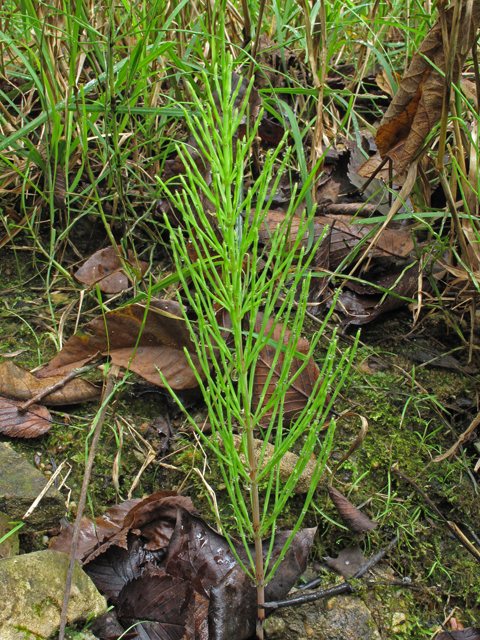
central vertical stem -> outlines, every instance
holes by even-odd
[[[257,591],[257,598],[258,612],[256,629],[257,637],[263,640],[263,629],[265,617],[265,611],[262,606],[265,602],[264,595],[264,571],[262,541],[260,533],[260,511],[257,475],[258,470],[254,444],[253,429],[251,428],[246,430],[247,440],[247,451],[249,467],[249,473],[251,481],[251,491],[252,521],[254,537],[255,551],[255,572]]]

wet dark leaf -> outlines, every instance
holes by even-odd
[[[134,629],[127,633],[117,620],[116,613],[112,610],[94,619],[88,629],[100,640],[119,640],[121,635],[122,640],[132,640],[138,636]]]
[[[144,551],[141,540],[131,533],[128,537],[128,546],[122,548],[114,544],[114,539],[110,545],[105,544],[101,552],[91,554],[92,560],[83,565],[84,571],[88,574],[102,594],[106,596],[111,603],[116,603],[119,594],[125,585],[141,575],[142,569],[147,562],[159,563],[164,559],[165,553],[155,554]]]
[[[237,562],[226,539],[209,527],[203,519],[192,515],[184,509],[179,508],[175,530],[171,538],[165,562],[165,569],[170,575],[181,577],[191,582],[195,590],[201,595],[208,597],[212,587],[218,585],[223,579],[235,566]]]
[[[40,379],[10,360],[6,360],[0,364],[0,395],[22,401],[26,401],[63,379],[64,375],[53,375],[45,379]],[[64,387],[53,392],[43,398],[42,402],[47,405],[62,405],[75,404],[96,399],[99,395],[101,390],[89,382],[81,378],[75,378],[67,383]]]
[[[338,512],[349,530],[355,533],[363,533],[375,529],[378,523],[372,521],[360,511],[346,498],[336,489],[332,486],[328,484],[327,488],[331,498]]]
[[[194,607],[195,600],[193,587],[190,582],[181,578],[168,575],[163,569],[148,563],[141,576],[132,580],[125,585],[118,598],[117,611],[118,616],[124,626],[128,628],[135,620],[145,620],[160,623],[154,627],[158,637],[164,640],[183,640],[188,622],[190,608]]]
[[[129,287],[130,283],[126,273],[123,269],[117,250],[112,246],[101,250],[93,254],[74,275],[77,280],[89,286],[97,282],[101,291],[112,294],[119,293]],[[143,276],[148,267],[148,263],[136,259],[132,251],[128,250],[128,260],[133,269],[140,271]]]
[[[37,437],[48,431],[52,425],[52,418],[47,409],[43,406],[34,404],[30,406],[28,411],[23,414],[18,413],[17,407],[23,403],[13,400],[9,400],[0,396],[0,433],[12,437],[30,438]]]

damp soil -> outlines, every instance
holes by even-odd
[[[389,623],[392,610],[405,613],[395,638],[426,638],[456,606],[455,616],[466,626],[480,620],[480,565],[449,532],[420,495],[391,472],[394,466],[416,481],[445,517],[459,526],[472,543],[479,547],[480,521],[479,473],[474,470],[480,455],[480,435],[473,434],[450,459],[435,464],[432,459],[449,449],[478,414],[480,381],[477,350],[468,364],[468,350],[439,310],[413,327],[412,314],[406,309],[382,316],[376,323],[362,328],[353,370],[334,409],[338,414],[348,409],[351,414],[338,422],[328,468],[332,469],[358,435],[362,415],[370,425],[363,445],[342,465],[333,484],[379,526],[360,543],[367,558],[383,548],[396,534],[400,540],[384,562],[397,581],[397,587],[380,582],[362,593],[384,638],[392,638]],[[181,411],[164,391],[133,375],[126,381],[105,423],[93,472],[85,516],[97,516],[119,501],[126,499],[151,447],[158,455],[141,475],[131,497],[139,498],[160,490],[178,490],[190,496],[203,517],[214,525],[206,482],[215,492],[220,515],[236,535],[231,509],[218,467],[208,453],[206,459],[198,442],[186,429]],[[71,336],[79,307],[68,308],[80,291],[65,280],[59,281],[27,252],[5,248],[0,257],[0,353],[30,370],[54,357],[58,347],[58,324],[64,314],[63,338]],[[66,459],[73,469],[62,489],[67,505],[65,516],[73,521],[85,466],[86,444],[98,403],[54,408],[54,426],[43,437],[27,440],[0,437],[49,477],[56,466]],[[336,581],[323,565],[323,556],[336,557],[341,549],[355,542],[332,506],[323,477],[302,526],[318,526],[308,575],[323,576],[325,587]],[[302,495],[290,500],[277,524],[277,529],[292,529],[303,507]],[[54,531],[20,536],[21,553],[45,548]],[[206,421],[206,412],[198,393],[185,393],[182,399],[200,425]],[[99,313],[94,293],[87,295],[81,308],[81,324]],[[152,423],[160,416],[170,422],[173,434],[168,443]],[[315,355],[319,363],[338,319],[333,317]],[[438,358],[454,349],[455,362],[425,364],[425,350]],[[354,334],[351,330],[339,339],[338,352],[348,348]],[[317,331],[319,324],[306,319],[304,334],[307,338]],[[472,336],[477,349],[480,344],[478,325]],[[95,371],[89,377],[101,383],[102,371]],[[193,468],[204,469],[205,484]]]

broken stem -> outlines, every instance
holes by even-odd
[[[116,365],[112,365],[109,371],[103,397],[103,402],[100,411],[97,415],[97,421],[90,449],[79,500],[77,513],[74,526],[70,556],[70,560],[67,575],[64,598],[62,608],[59,632],[59,640],[64,640],[67,617],[67,611],[70,595],[76,553],[81,527],[81,521],[85,504],[89,482],[93,466],[93,463],[106,414],[108,403],[113,392],[115,379],[118,375],[120,368]]]

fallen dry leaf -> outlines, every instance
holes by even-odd
[[[25,401],[29,400],[40,392],[63,379],[64,375],[53,375],[46,379],[40,379],[32,374],[27,370],[20,367],[11,360],[0,363],[0,395],[20,401]],[[62,405],[75,404],[96,399],[100,393],[100,388],[81,378],[75,378],[67,383],[64,387],[53,392],[43,398],[42,402],[47,405]]]
[[[370,283],[366,282],[362,283],[350,281],[344,284],[346,289],[338,296],[336,310],[341,312],[346,316],[342,323],[348,325],[361,325],[369,323],[382,314],[408,304],[417,294],[419,286],[419,268],[416,264],[410,268],[371,278]],[[433,289],[429,279],[425,276],[428,272],[437,280],[442,278],[445,274],[445,269],[438,259],[435,263],[432,258],[427,263],[422,281],[422,291],[428,293]],[[379,286],[386,290],[395,292],[396,295],[388,294],[384,299],[384,293],[375,287]]]
[[[398,172],[402,173],[413,160],[423,145],[427,137],[440,120],[442,111],[446,65],[441,23],[438,19],[414,55],[409,68],[399,87],[395,96],[383,118],[375,140],[379,151],[382,156],[386,154],[401,141],[405,139],[405,147],[397,165]],[[459,30],[452,77],[452,83],[457,84],[467,55],[462,53],[462,47],[464,40],[468,41],[465,52],[470,51],[477,31],[480,19],[480,3],[475,0],[472,7],[472,15],[469,34],[464,38],[463,30],[465,9],[463,11]],[[445,12],[449,32],[452,37],[452,19],[454,10],[453,6]]]
[[[52,418],[49,412],[44,406],[34,404],[23,414],[18,413],[17,408],[22,403],[17,401],[0,397],[0,433],[11,437],[32,438],[37,437],[48,431],[52,426]]]
[[[372,521],[360,511],[346,498],[336,489],[332,486],[328,484],[327,488],[330,496],[337,510],[348,529],[355,533],[364,533],[372,530],[376,528],[378,523]]]
[[[130,370],[160,387],[164,386],[157,369],[161,370],[169,385],[174,389],[190,389],[198,386],[197,378],[184,353],[184,348],[191,352],[191,358],[199,373],[203,372],[194,349],[187,326],[183,320],[180,306],[177,302],[169,300],[151,300],[147,314],[145,305],[139,304],[129,305],[96,317],[68,340],[64,347],[45,369],[38,373],[39,377],[43,377],[67,373],[73,368],[81,366],[93,355],[98,352],[111,357],[113,363],[126,368],[130,363]]]
[[[325,564],[331,569],[335,571],[347,579],[356,574],[367,562],[358,544],[341,550],[337,558],[324,557]]]
[[[120,259],[117,252],[113,246],[111,246],[94,253],[74,275],[77,280],[89,286],[97,282],[101,291],[111,294],[119,293],[129,287],[130,283],[127,275],[123,269]],[[135,270],[140,271],[143,276],[148,268],[148,263],[136,259],[132,251],[128,250],[128,261]]]

